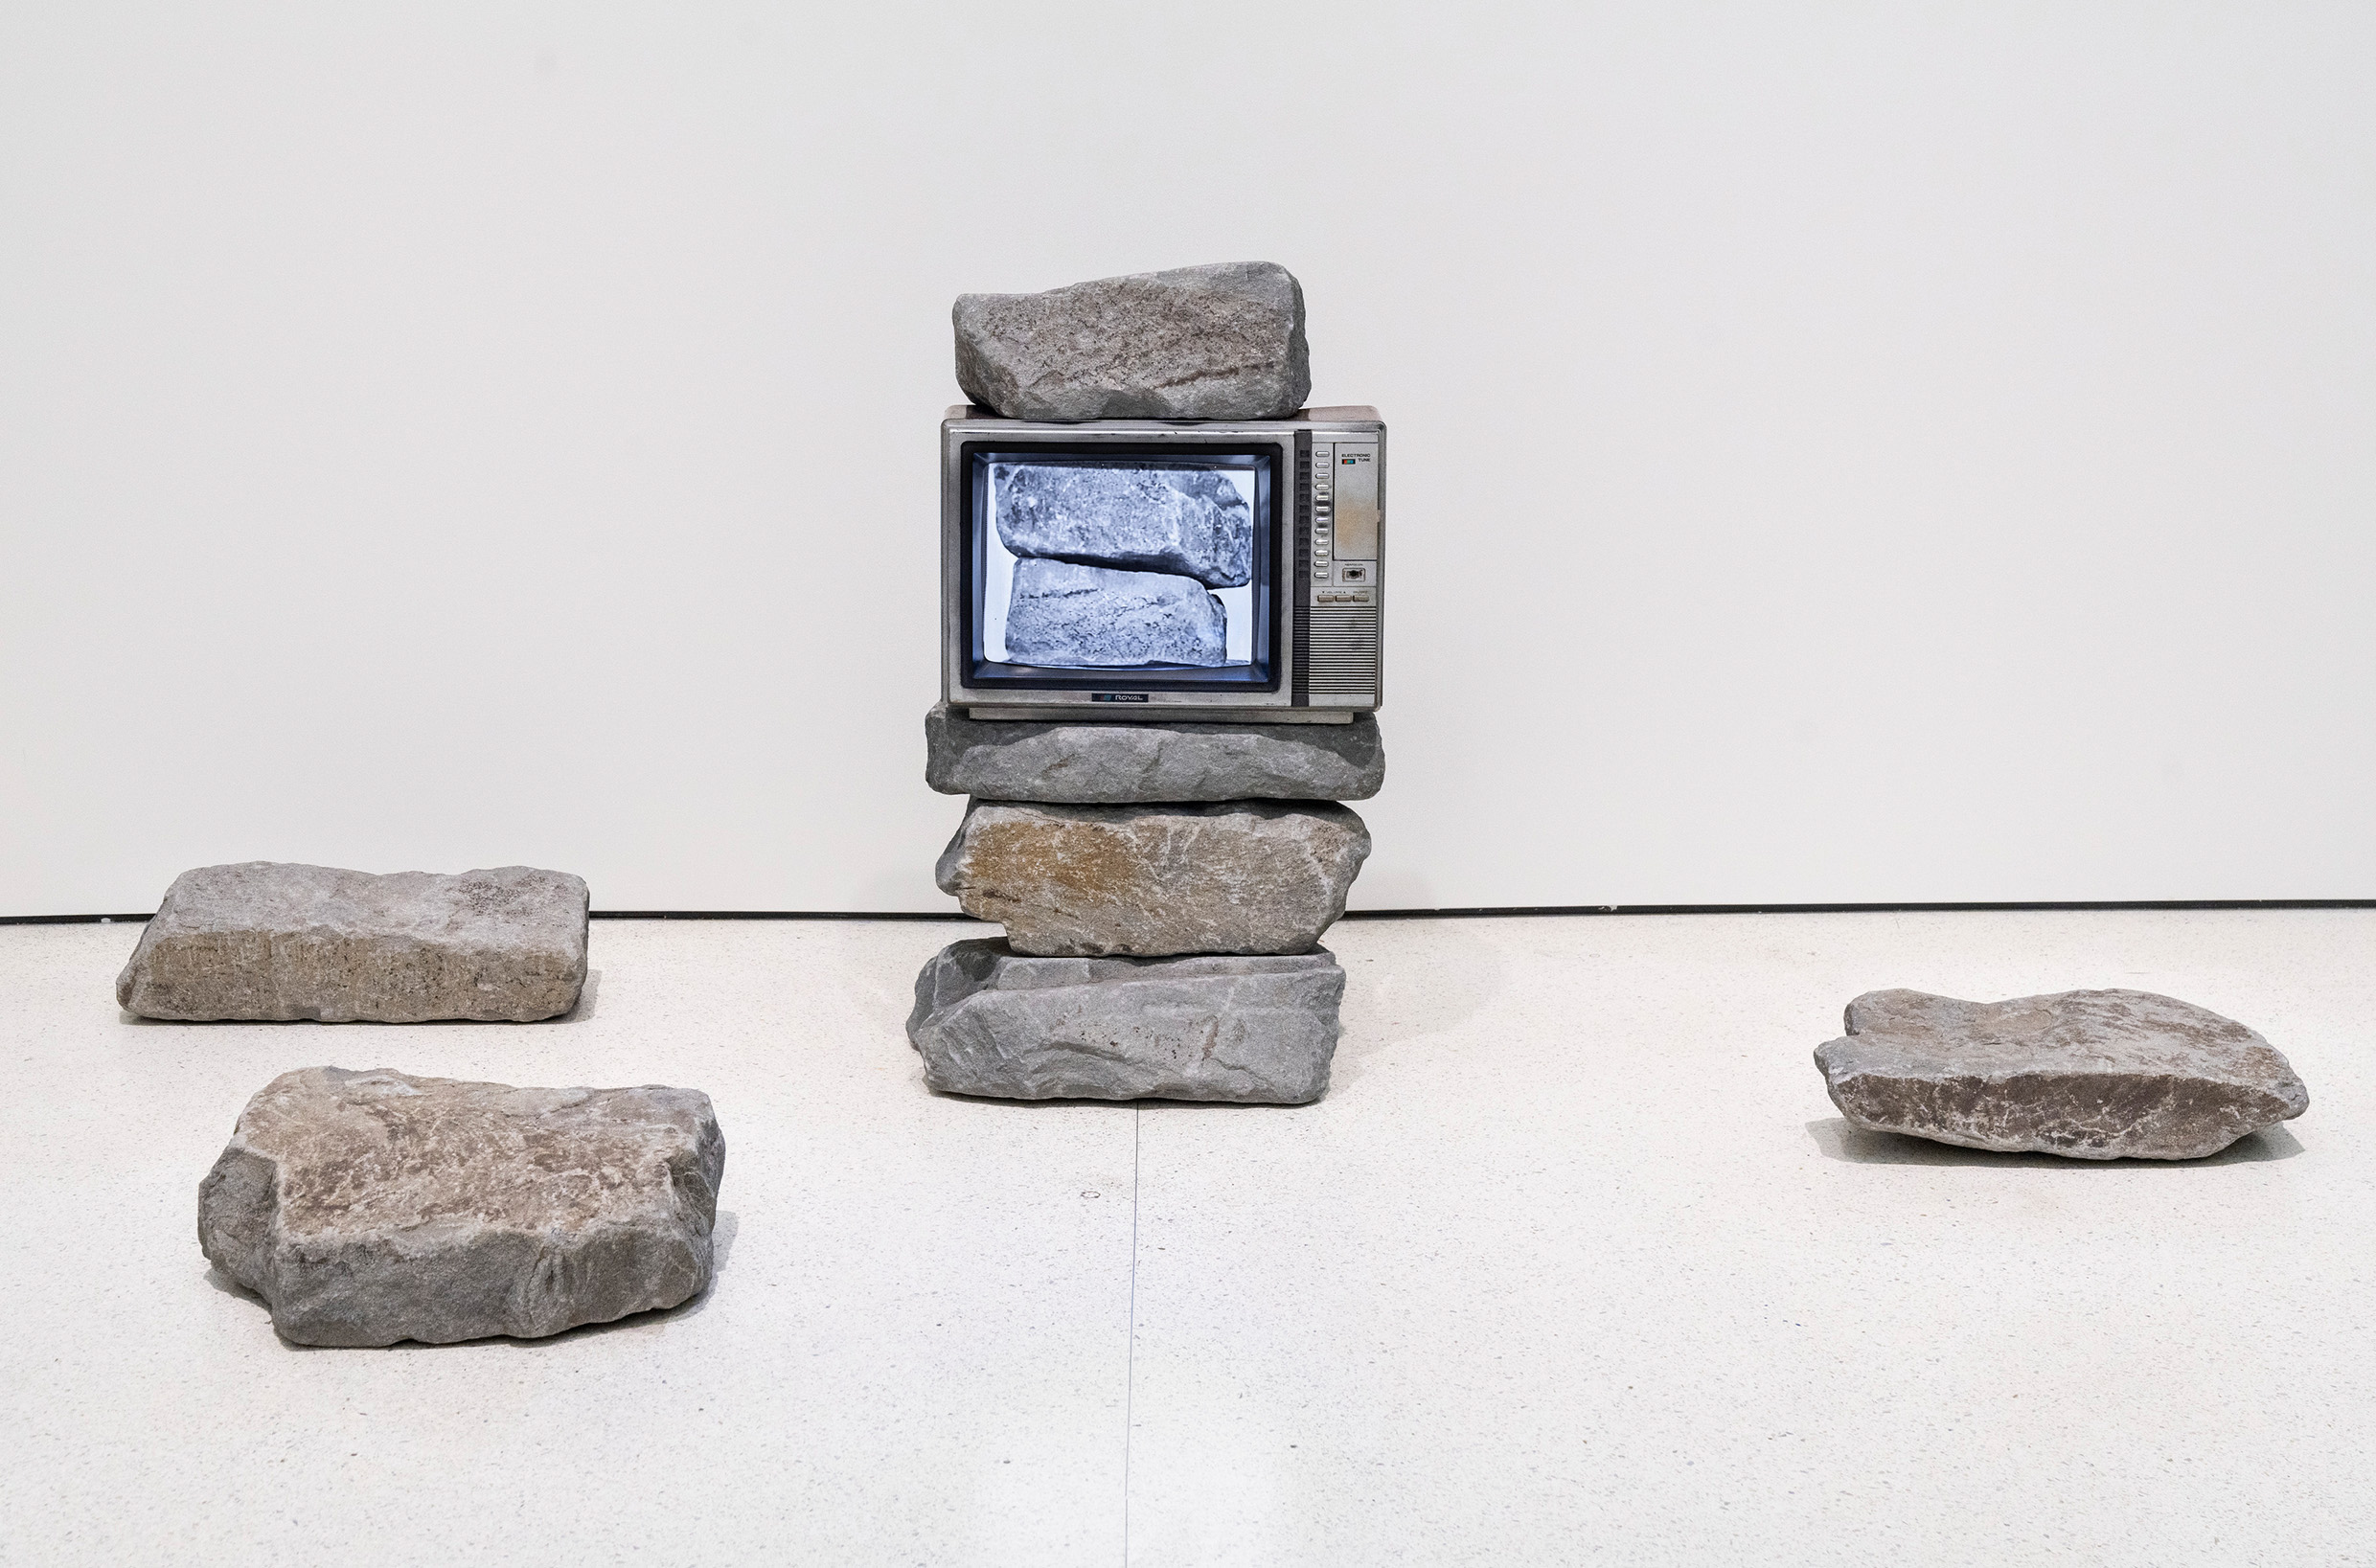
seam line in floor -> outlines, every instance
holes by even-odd
[[[1131,1200],[1131,1250],[1128,1299],[1128,1339],[1126,1346],[1125,1443],[1122,1511],[1122,1559],[1125,1568],[1130,1560],[1130,1517],[1131,1448],[1134,1392],[1135,1307],[1136,1270],[1138,1259],[1139,1170],[1140,1126],[1144,1104],[1132,1103],[1133,1160]]]

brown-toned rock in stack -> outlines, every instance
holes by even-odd
[[[926,716],[927,783],[938,791],[973,797],[938,867],[938,883],[971,914],[1005,924],[1007,938],[958,942],[935,956],[920,977],[908,1029],[935,1089],[1000,1098],[1169,1099],[1293,1103],[1315,1100],[1326,1090],[1345,977],[1319,939],[1339,915],[1370,844],[1364,825],[1342,802],[1369,798],[1382,783],[1383,756],[1375,720],[1365,716],[1347,725],[976,721],[937,707]]]

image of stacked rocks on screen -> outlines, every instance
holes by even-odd
[[[1001,463],[991,466],[991,506],[997,540],[1016,558],[1003,632],[1003,657],[1017,663],[1064,668],[1172,665],[1212,667],[1230,662],[1232,619],[1225,602],[1211,590],[1245,587],[1253,579],[1253,501],[1245,477],[1203,467]]]

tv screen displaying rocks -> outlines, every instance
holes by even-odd
[[[1216,668],[1246,664],[1254,657],[1257,471],[1249,460],[1192,465],[1142,465],[1008,458],[986,463],[978,596],[982,656],[995,662],[1061,669]]]

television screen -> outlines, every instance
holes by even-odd
[[[1085,456],[1077,449],[1062,452],[984,451],[974,455],[973,647],[984,677],[1058,671],[1104,672],[1169,683],[1262,683],[1270,665],[1271,454],[1246,453]]]

